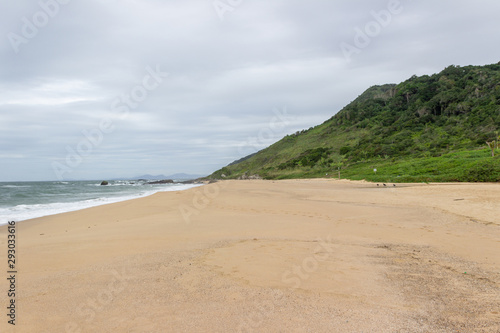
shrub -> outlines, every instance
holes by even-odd
[[[500,163],[498,159],[490,159],[492,160],[480,162],[473,166],[467,170],[465,170],[461,178],[462,181],[471,182],[500,182]]]
[[[340,155],[344,155],[348,154],[351,150],[351,147],[349,146],[344,146],[340,148]]]

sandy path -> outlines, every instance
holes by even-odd
[[[160,193],[150,197],[24,222],[17,223],[19,266],[16,328],[8,326],[5,314],[0,323],[0,332],[363,332],[500,332],[500,184],[450,184],[379,186],[371,183],[324,180],[292,180],[288,181],[228,181],[177,193]],[[0,228],[0,248],[6,249],[6,228]],[[6,292],[2,292],[0,299],[2,307],[7,304]],[[6,250],[1,252],[1,262],[6,264]],[[4,280],[2,290],[9,289]]]

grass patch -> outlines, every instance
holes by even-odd
[[[416,158],[408,158],[399,160],[379,159],[358,162],[346,166],[341,172],[341,179],[362,180],[377,182],[392,182],[396,183],[413,182],[500,182],[500,155],[492,158],[489,150],[475,150],[450,153],[438,157]],[[303,168],[297,167],[292,169],[278,170],[271,168],[261,171],[260,175],[267,179],[323,178],[324,177],[337,178],[338,171],[330,168],[312,167]],[[376,174],[373,169],[377,169]]]

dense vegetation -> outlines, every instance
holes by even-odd
[[[278,142],[254,155],[215,172],[211,177],[218,178],[224,176],[231,178],[256,174],[266,178],[324,177],[326,173],[336,175],[339,168],[343,177],[381,181],[500,181],[500,159],[492,157],[486,142],[497,140],[500,127],[500,63],[494,65],[461,67],[452,65],[440,73],[431,76],[413,77],[398,85],[391,84],[372,87],[330,119],[314,128],[287,136]]]

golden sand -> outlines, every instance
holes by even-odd
[[[384,186],[370,183],[328,180],[291,180],[287,181],[225,181],[181,192],[166,192],[143,198],[17,223],[17,246],[16,327],[7,324],[8,282],[2,278],[0,304],[4,311],[0,324],[0,332],[375,332],[500,332],[500,184],[403,184]],[[1,262],[7,276],[7,227],[0,229]]]

